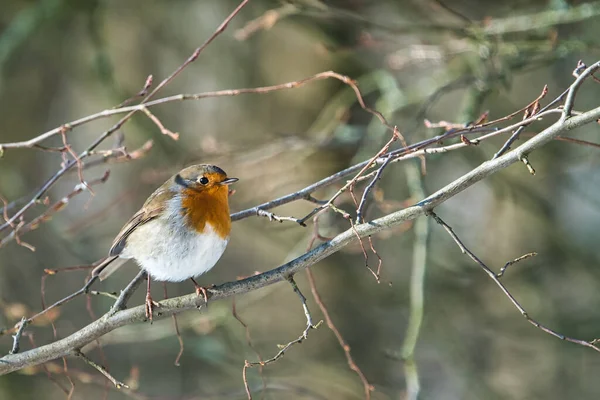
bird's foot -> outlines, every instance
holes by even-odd
[[[156,308],[160,307],[160,304],[152,299],[150,293],[147,293],[145,303],[145,313],[147,320],[148,318],[152,324],[153,320],[153,313],[155,306]]]
[[[194,283],[195,289],[197,295],[202,297],[204,300],[206,307],[208,304],[208,295],[207,288],[201,286],[197,284],[197,283],[192,277],[192,282]],[[210,288],[215,287],[215,285],[214,284],[209,287]]]

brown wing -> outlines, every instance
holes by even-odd
[[[127,240],[130,235],[137,227],[146,223],[160,216],[165,209],[167,201],[173,197],[173,193],[169,190],[161,187],[150,196],[143,206],[123,227],[113,242],[108,255],[111,257],[120,255],[126,246]]]
[[[158,217],[165,210],[167,202],[175,195],[169,189],[172,183],[172,178],[155,191],[147,200],[142,207],[125,225],[121,230],[113,242],[107,258],[98,266],[93,270],[92,274],[99,276],[100,280],[104,280],[128,260],[119,257],[127,243],[127,239],[136,228]]]

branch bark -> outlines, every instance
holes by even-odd
[[[267,272],[238,281],[226,283],[209,290],[213,301],[249,292],[282,281],[316,263],[341,249],[357,238],[368,236],[424,215],[445,201],[480,181],[515,163],[519,162],[530,153],[546,144],[555,138],[581,126],[600,119],[600,106],[580,115],[571,117],[566,116],[517,148],[496,159],[488,161],[452,182],[415,205],[366,223],[354,226],[327,242],[291,261]],[[107,314],[69,336],[55,342],[17,354],[8,354],[0,359],[0,376],[26,367],[41,364],[57,358],[73,355],[74,351],[122,326],[146,320],[144,305]],[[162,301],[161,306],[161,315],[156,318],[165,318],[183,311],[193,309],[204,304],[204,300],[193,294]],[[575,84],[570,90],[576,90]]]

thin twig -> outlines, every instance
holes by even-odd
[[[174,140],[178,140],[179,138],[179,133],[173,132],[165,127],[159,119],[152,113],[150,111],[145,105],[141,109],[156,126],[158,127],[162,134],[166,135],[170,137]]]
[[[117,106],[113,108],[121,108],[137,99],[137,98],[144,97],[148,92],[153,83],[153,75],[149,75],[146,79],[144,85],[140,91],[133,96],[125,100]]]
[[[387,157],[386,159],[376,171],[375,176],[365,189],[362,195],[361,200],[357,209],[356,223],[360,223],[364,222],[364,209],[366,205],[366,200],[370,192],[374,187],[381,177],[384,169],[389,165],[392,160],[392,157]]]
[[[263,361],[259,356],[259,361],[255,362],[250,362],[246,360],[243,369],[242,377],[246,392],[250,400],[252,399],[251,393],[247,379],[247,369],[258,366],[262,368],[267,365],[275,362],[281,358],[287,351],[290,348],[294,345],[299,344],[308,338],[308,332],[312,329],[317,329],[322,322],[321,321],[315,325],[307,305],[305,296],[302,293],[294,280],[293,275],[289,275],[286,279],[291,285],[294,291],[298,296],[300,298],[306,319],[306,327],[298,338],[289,342],[285,345],[279,345],[280,349],[272,358]]]
[[[334,334],[338,342],[344,353],[349,368],[357,374],[363,385],[364,389],[365,399],[368,400],[371,398],[371,392],[374,391],[374,387],[370,384],[362,371],[355,362],[351,354],[351,349],[334,323],[317,289],[313,274],[311,269],[307,267],[306,273],[313,297],[323,314],[327,326]]]
[[[302,343],[306,339],[308,338],[308,334],[311,329],[317,329],[322,321],[315,325],[307,305],[305,296],[302,293],[294,280],[291,274],[287,279],[294,291],[300,299],[306,319],[306,327],[298,338],[289,342],[285,345],[280,346],[280,351],[273,357],[264,361],[252,362],[247,363],[247,367],[262,366],[267,365],[276,361],[282,357],[289,348],[296,344]]]
[[[501,290],[514,306],[528,322],[544,332],[561,340],[569,342],[591,348],[600,353],[600,348],[595,344],[597,340],[587,341],[566,336],[551,329],[531,318],[526,311],[503,284],[495,273],[472,252],[468,249],[449,225],[445,223],[442,219],[433,212],[429,212],[429,215],[440,225],[441,225],[452,238],[458,246],[463,254],[465,254],[481,267],[492,280]]]
[[[122,291],[116,301],[111,308],[108,315],[113,315],[117,312],[126,308],[127,303],[130,298],[140,285],[146,276],[146,272],[144,270],[140,270],[138,273]]]
[[[355,176],[350,180],[340,189],[324,204],[317,207],[312,211],[300,220],[303,224],[304,223],[318,212],[326,208],[330,207],[337,198],[349,188],[353,195],[353,188],[358,178],[362,176],[363,173],[374,165],[378,159],[384,155],[388,150],[392,143],[401,138],[401,134],[396,127],[394,127],[392,136],[388,142],[369,160],[365,163]],[[356,204],[357,208],[358,204]]]
[[[63,144],[65,151],[71,155],[76,163],[77,167],[78,177],[79,175],[80,184],[88,190],[92,196],[94,196],[94,192],[85,180],[83,173],[83,163],[77,154],[73,151],[72,146],[68,144],[66,132],[67,132],[67,128],[60,131]],[[64,158],[66,163],[67,159],[65,154],[63,151]]]
[[[63,383],[58,380],[54,377],[46,364],[41,365],[42,370],[46,373],[46,377],[63,392],[67,396],[70,394],[71,390],[66,388]],[[28,332],[23,335],[28,337],[30,344],[33,349],[37,347],[32,333]],[[64,373],[64,363],[62,367],[57,367],[56,370],[60,373]]]
[[[98,371],[114,384],[117,389],[126,388],[128,390],[129,386],[113,377],[104,367],[98,364],[89,358],[83,353],[79,349],[75,349],[73,352],[74,355],[80,358]]]
[[[115,292],[114,292],[94,291],[96,290],[92,291],[89,291],[88,295],[98,296],[102,296],[110,298],[114,300],[117,300],[118,298],[118,294]]]
[[[63,367],[63,373],[66,377],[70,385],[69,391],[67,394],[67,400],[71,400],[75,390],[75,386],[68,368],[68,365],[66,357],[62,357]]]
[[[69,129],[89,123],[96,120],[122,114],[128,114],[147,110],[152,107],[173,102],[192,101],[209,98],[226,97],[230,97],[248,94],[266,94],[279,91],[299,88],[313,82],[330,79],[335,79],[351,87],[355,94],[358,102],[362,109],[378,118],[388,127],[387,123],[380,113],[366,106],[362,95],[356,83],[350,77],[339,74],[333,71],[325,71],[305,78],[274,85],[250,88],[230,89],[205,92],[194,94],[180,94],[157,99],[137,105],[105,110],[70,122],[46,132],[36,137],[26,141],[0,144],[3,149],[20,148],[29,148],[36,147],[39,143],[59,134],[68,127]],[[62,147],[56,151],[63,151]]]
[[[260,362],[264,362],[262,356],[258,350],[254,347],[252,340],[249,327],[242,319],[237,312],[235,295],[232,298],[232,308],[231,308],[233,317],[241,324],[244,329],[245,333],[246,343],[255,354]],[[249,361],[245,360],[243,370],[243,379],[246,392],[249,400],[253,399],[252,398],[251,393],[247,379],[247,370],[249,367],[248,362]],[[259,364],[259,374],[261,378],[262,384],[262,390],[264,395],[266,389],[266,380],[263,372],[264,366]]]
[[[575,98],[578,91],[581,85],[588,77],[596,72],[600,67],[600,60],[584,70],[576,79],[574,83],[570,87],[567,96],[565,100],[562,119],[566,119],[571,117],[572,110],[575,102]]]
[[[206,41],[202,45],[195,49],[191,56],[170,75],[158,84],[156,88],[142,101],[142,104],[146,103],[161,89],[173,80],[178,75],[190,64],[194,62],[205,48],[218,36],[223,33],[231,21],[250,0],[242,0],[239,4],[223,21]]]
[[[9,354],[17,354],[20,350],[20,341],[24,331],[28,323],[27,319],[23,316],[19,324],[18,323],[18,328],[17,332],[13,336],[13,344]]]
[[[549,86],[545,85],[540,95],[532,102],[521,110],[520,111],[525,113],[524,119],[534,116],[546,110],[539,108],[539,101],[543,99],[547,95]],[[493,158],[496,158],[502,155],[509,150],[511,145],[516,141],[521,133],[527,125],[523,125],[518,128],[515,131],[499,150],[494,154]],[[514,113],[511,115],[515,115]]]
[[[285,221],[294,222],[306,228],[306,224],[297,218],[284,216],[280,216],[268,211],[260,209],[257,209],[257,212],[256,212],[258,216],[262,216],[267,218],[271,221],[276,221],[282,223]]]
[[[177,318],[177,315],[173,314],[172,319],[176,335],[179,345],[179,350],[174,363],[175,366],[180,366],[180,359],[183,354],[184,350],[184,343],[180,331]],[[162,283],[164,295],[164,300],[168,299],[167,282]]]
[[[26,324],[28,324],[46,313],[51,310],[67,303],[77,297],[88,292],[88,291],[91,286],[95,281],[98,277],[92,277],[82,288],[75,292],[59,300],[48,307],[37,313],[31,317],[26,319]]]
[[[77,184],[71,192],[50,206],[41,214],[26,224],[23,224],[13,229],[13,231],[6,236],[0,239],[0,247],[4,246],[5,244],[14,239],[18,242],[20,241],[19,234],[27,233],[38,228],[41,224],[50,220],[54,214],[62,210],[69,202],[73,198],[83,192],[84,189],[99,184],[105,183],[109,177],[109,171],[107,170],[102,177],[91,181],[85,184]]]
[[[500,269],[499,273],[496,274],[496,277],[499,278],[503,277],[503,276],[506,271],[508,267],[522,261],[531,257],[537,256],[537,252],[532,252],[521,256],[515,259],[508,262]]]

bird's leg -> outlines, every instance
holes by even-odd
[[[202,296],[204,300],[206,305],[207,305],[208,301],[208,294],[206,288],[199,285],[198,284],[193,278],[190,278],[192,281],[195,287],[196,294],[199,296]],[[215,286],[213,285],[212,285],[213,287]]]
[[[151,324],[153,320],[153,311],[154,307],[158,307],[161,305],[160,304],[152,299],[151,294],[151,279],[148,273],[147,275],[147,290],[145,302],[145,310],[146,318],[150,319]]]

